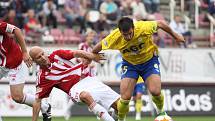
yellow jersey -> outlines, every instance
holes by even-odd
[[[137,84],[140,83],[144,83],[144,79],[143,81],[142,77],[139,76],[138,81],[137,79]]]
[[[114,30],[106,37],[101,41],[102,46],[102,50],[111,49],[115,50],[119,50],[122,55],[123,59],[132,64],[135,65],[144,63],[152,58],[154,53],[158,53],[158,48],[154,43],[152,39],[152,37],[153,33],[157,32],[157,22],[155,21],[138,21],[134,23],[134,35],[132,39],[128,41],[125,40],[120,32],[118,28]]]

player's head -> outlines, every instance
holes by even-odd
[[[127,41],[132,39],[134,35],[134,27],[133,20],[131,18],[127,17],[123,17],[119,20],[118,25],[118,27],[121,33],[125,40],[127,40]]]
[[[86,40],[87,44],[92,45],[96,35],[96,32],[95,31],[91,29],[87,29],[86,34]]]
[[[45,53],[41,47],[35,46],[30,49],[29,54],[34,62],[39,65],[41,66],[45,66],[49,65],[50,61],[49,62],[48,56],[45,55]]]

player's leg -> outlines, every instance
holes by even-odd
[[[147,87],[152,96],[152,101],[155,103],[156,107],[158,113],[163,112],[164,98],[163,94],[161,92],[161,83],[160,70],[159,65],[158,56],[154,56],[153,58],[148,61],[148,62],[144,64],[142,68],[142,72],[141,75],[144,80],[146,80]]]
[[[92,77],[85,77],[87,78],[83,79],[76,84],[70,89],[69,94],[72,101],[76,103],[84,102],[89,108],[93,113],[101,119],[105,121],[114,121],[114,120],[109,114],[106,108],[103,106],[97,103],[97,100],[99,99],[94,99],[91,93],[91,92],[95,92],[92,94],[96,95],[94,94],[99,91],[95,90],[101,85],[94,81],[96,80],[92,80]],[[89,83],[90,82],[92,83]]]
[[[87,104],[90,110],[91,111],[101,119],[105,121],[114,121],[114,120],[109,114],[107,110],[102,106],[94,101],[93,97],[90,95],[90,93],[84,91],[82,92],[81,92],[79,96],[81,101],[82,101]]]
[[[121,97],[119,101],[118,102],[117,106],[118,110],[118,120],[121,121],[125,120],[126,114],[128,113],[129,109],[129,104],[131,97],[133,93],[134,88],[136,84],[136,81],[139,76],[139,74],[137,72],[135,67],[131,64],[125,61],[123,61],[122,64],[122,74],[121,79],[122,77],[120,84],[120,93]]]
[[[0,116],[0,121],[2,121],[1,114]]]
[[[142,98],[141,100],[142,93],[137,93],[135,103],[135,107],[136,113],[135,120],[141,120],[141,109],[143,104],[142,103]]]
[[[152,99],[155,104],[157,108],[157,112],[159,113],[163,112],[164,98],[163,94],[161,92],[161,83],[160,76],[156,74],[154,74],[150,75],[147,79],[147,84],[149,92],[152,94]]]
[[[144,94],[145,87],[144,82],[140,82],[136,84],[135,87],[133,94],[133,98],[135,102],[135,106],[136,114],[135,119],[137,120],[141,120],[141,111],[143,103],[142,105],[142,99],[141,99],[143,92]],[[140,79],[139,77],[138,81]]]
[[[92,89],[89,88],[88,93],[89,91],[91,95],[95,100],[95,101],[102,105],[107,111],[108,109],[109,114],[115,119],[113,120],[118,120],[118,116],[117,115],[118,113],[117,108],[117,104],[120,98],[120,95],[113,90],[111,88],[100,81],[96,81],[97,78],[95,78],[91,80],[91,82],[94,81],[94,83],[92,84],[97,85]]]
[[[26,93],[23,92],[25,80],[25,78],[27,74],[27,68],[25,64],[23,63],[15,69],[11,69],[8,74],[8,76],[10,80],[10,90],[12,99],[16,102],[21,104],[25,104],[32,107],[32,105],[35,100],[35,96],[34,94]],[[41,108],[42,113],[46,113],[50,114],[50,112],[48,112],[51,106],[51,105],[44,101],[42,101]],[[46,121],[45,119],[44,121]]]
[[[69,120],[71,116],[71,112],[72,108],[75,104],[73,101],[69,100],[67,106],[64,116],[65,120]]]
[[[128,78],[124,78],[121,80],[120,87],[120,92],[121,96],[120,100],[119,100],[117,105],[118,111],[118,115],[119,121],[120,121],[123,120],[121,121],[125,120],[126,114],[128,113],[129,109],[129,104],[134,88],[136,83],[136,79]]]

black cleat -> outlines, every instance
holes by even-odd
[[[49,103],[49,106],[46,112],[41,114],[44,116],[43,117],[43,121],[51,121],[51,105]]]

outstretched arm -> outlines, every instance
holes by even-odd
[[[160,28],[171,35],[177,42],[185,42],[185,40],[183,36],[182,35],[175,32],[174,32],[166,22],[162,20],[158,20],[157,22],[158,26],[158,28]]]
[[[38,119],[39,114],[41,106],[41,99],[36,98],[36,99],[33,104],[33,110],[32,121],[37,121]]]
[[[74,57],[79,58],[83,58],[96,61],[97,62],[101,61],[99,60],[104,60],[104,56],[101,54],[95,54],[81,50],[77,50],[72,53],[74,53]]]
[[[92,51],[92,53],[96,53],[95,54],[99,53],[102,49],[101,41],[95,45]]]
[[[30,67],[32,65],[32,61],[27,51],[26,45],[23,34],[22,33],[20,29],[16,27],[15,26],[14,33],[14,34],[17,40],[19,45],[20,45],[23,55],[23,59],[27,66]]]

